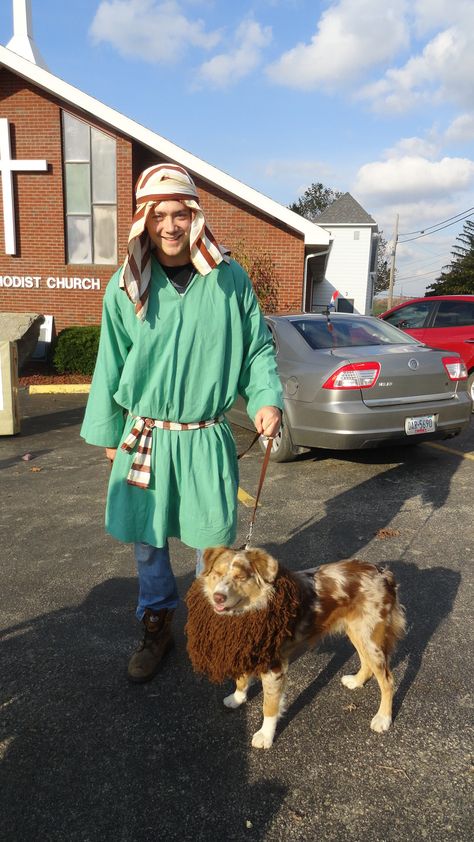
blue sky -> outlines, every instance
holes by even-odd
[[[283,204],[292,202],[314,181],[350,193],[374,216],[388,241],[393,237],[395,215],[400,214],[396,291],[408,295],[421,294],[449,260],[449,252],[463,224],[461,220],[437,233],[402,242],[474,207],[474,3],[470,0],[326,0],[95,0],[67,3],[62,0],[32,0],[34,39],[51,72]],[[0,9],[0,43],[6,45],[12,34],[12,0],[3,0]]]

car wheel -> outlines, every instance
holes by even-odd
[[[270,455],[270,460],[274,462],[285,462],[293,460],[301,451],[301,448],[293,446],[293,444],[285,415],[283,415],[281,427],[279,432],[273,440]],[[261,436],[259,440],[260,446],[263,451],[266,451],[267,443],[267,437]]]
[[[474,372],[473,370],[468,377],[467,384],[467,390],[470,396],[473,401],[473,406],[472,410],[474,413]]]

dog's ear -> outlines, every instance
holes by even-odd
[[[276,559],[261,549],[247,550],[246,555],[250,563],[253,570],[260,575],[263,580],[268,583],[272,583],[275,579],[278,571],[278,563]]]
[[[205,576],[209,575],[215,563],[220,556],[224,551],[228,550],[228,548],[224,546],[220,546],[216,547],[210,547],[205,549],[203,553],[202,559],[203,563],[203,568],[200,575]]]

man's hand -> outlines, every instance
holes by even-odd
[[[255,427],[258,433],[270,438],[276,436],[279,431],[281,423],[281,412],[277,407],[271,406],[264,406],[257,411],[254,421]]]
[[[116,455],[117,449],[118,448],[105,448],[106,459],[107,458],[112,464],[114,460]]]

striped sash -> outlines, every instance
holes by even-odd
[[[151,474],[152,431],[154,427],[172,431],[183,431],[200,429],[213,426],[223,421],[225,416],[221,415],[215,418],[205,421],[185,423],[158,420],[144,417],[135,417],[134,426],[122,444],[121,449],[129,453],[133,451],[138,441],[138,446],[130,469],[127,478],[127,483],[145,489],[149,487]]]

